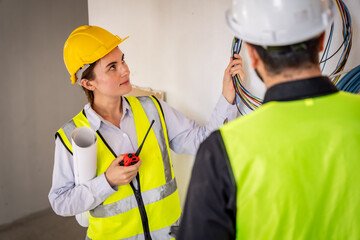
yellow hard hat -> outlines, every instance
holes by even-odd
[[[122,39],[118,36],[113,34],[102,28],[97,26],[91,26],[85,25],[79,27],[72,32],[66,41],[64,47],[63,53],[64,57],[64,61],[67,69],[71,76],[70,78],[73,85],[77,80],[76,74],[79,69],[84,68],[85,64],[90,64],[98,60],[103,57],[111,51],[116,47],[122,42],[128,38],[128,37]]]

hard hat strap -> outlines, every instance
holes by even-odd
[[[87,67],[90,67],[90,64],[84,64],[84,67],[80,68],[76,73],[75,76],[76,74],[76,81],[80,86],[81,84],[81,82],[82,76],[85,70],[89,68]]]

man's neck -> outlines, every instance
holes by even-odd
[[[283,71],[279,74],[275,75],[270,74],[266,74],[263,78],[267,89],[277,84],[287,82],[303,79],[312,78],[322,76],[322,74],[320,68],[316,66],[315,66],[310,67],[297,69],[288,69]]]

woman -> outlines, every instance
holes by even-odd
[[[124,97],[132,88],[129,77],[130,71],[124,59],[124,54],[117,46],[124,40],[97,26],[81,26],[71,33],[64,46],[64,62],[71,76],[72,83],[78,82],[83,88],[88,98],[89,102],[80,113],[62,127],[56,134],[56,139],[53,181],[49,196],[50,203],[56,213],[63,216],[71,216],[90,210],[89,225],[86,239],[172,239],[169,234],[171,225],[178,224],[181,212],[176,184],[169,152],[170,148],[178,153],[195,154],[200,143],[214,130],[226,121],[231,120],[236,116],[236,107],[232,104],[236,95],[230,78],[237,73],[242,74],[241,59],[231,60],[225,72],[223,82],[223,91],[211,119],[203,128],[163,102],[153,97]],[[82,126],[91,127],[98,135],[97,173],[95,178],[75,187],[71,141],[71,130]],[[140,161],[134,165],[120,166],[124,154],[136,152],[152,120],[156,120],[140,153]]]

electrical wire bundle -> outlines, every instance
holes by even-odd
[[[332,73],[328,74],[330,78],[335,85],[338,86],[339,80],[342,74],[337,74],[342,72],[346,63],[351,49],[352,43],[352,38],[353,32],[350,12],[345,4],[342,0],[334,0],[339,10],[342,21],[342,31],[343,41],[336,51],[328,57],[330,47],[333,35],[334,27],[334,23],[332,24],[326,46],[321,58],[320,63],[323,63],[322,70],[323,71],[325,67],[327,61],[333,57],[343,48],[343,50],[336,66]]]
[[[239,74],[236,74],[233,78],[233,82],[234,88],[236,92],[236,105],[240,114],[245,115],[246,113],[244,109],[241,104],[241,102],[248,108],[251,110],[254,110],[261,106],[263,100],[255,96],[248,91],[246,89],[242,84],[241,82],[242,82],[241,78]],[[234,36],[234,38],[232,46],[232,55],[234,59],[234,53],[239,54],[241,47],[242,41]]]
[[[360,65],[359,65],[353,69],[344,76],[336,85],[338,89],[344,91],[352,93],[359,93],[360,89]]]

